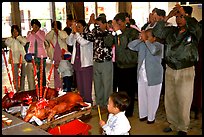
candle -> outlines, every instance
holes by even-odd
[[[5,123],[8,119],[9,118],[6,117],[2,118],[2,121]]]
[[[102,120],[100,110],[99,104],[98,107],[99,119]]]
[[[14,71],[14,63],[12,55],[12,50],[10,48],[10,54],[9,52],[11,60],[11,65],[13,78],[14,88],[17,89],[16,84],[15,76]]]
[[[2,114],[2,118],[5,118],[7,116],[3,115]]]
[[[42,98],[42,90],[43,76],[43,56],[41,56],[40,65],[40,98]]]
[[[18,88],[20,91],[20,81],[21,75],[22,61],[22,55],[20,54],[19,62],[18,71]]]
[[[34,69],[34,77],[35,81],[36,93],[38,99],[39,101],[39,92],[38,83],[37,72],[35,63],[34,58],[34,56],[32,56],[32,62]]]
[[[4,50],[2,48],[2,51],[4,59],[7,72],[10,84],[13,91],[14,91],[14,86],[12,81],[11,78],[10,72],[8,68],[8,64],[6,58]]]
[[[10,126],[12,124],[12,120],[8,119],[10,120],[6,120],[5,123],[8,125],[6,126]]]

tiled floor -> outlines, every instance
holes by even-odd
[[[168,124],[166,120],[165,110],[164,107],[163,101],[163,97],[161,97],[160,103],[156,117],[156,120],[154,124],[146,124],[146,122],[140,122],[138,118],[138,111],[137,100],[135,100],[135,103],[134,116],[130,118],[129,119],[131,126],[130,134],[133,135],[176,135],[176,132],[165,133],[162,131]],[[98,122],[99,122],[98,110],[93,108],[91,114],[91,118],[84,121],[85,122],[86,122],[92,126],[92,128],[90,131],[90,135],[100,135],[101,133],[101,129],[99,126]],[[202,113],[199,114],[199,118],[197,119],[195,119],[193,118],[194,114],[195,113],[191,112],[191,121],[189,129],[188,135],[202,135]],[[9,88],[10,88],[10,86],[6,69],[4,62],[3,55],[2,58],[2,90],[3,92],[3,87],[6,86]],[[102,119],[107,120],[107,115],[108,115],[107,111],[101,112],[102,115]],[[46,71],[48,74],[51,65],[49,61],[48,60],[47,65]],[[53,87],[53,76],[52,74],[51,80],[50,87]],[[26,84],[25,90],[29,89],[28,88],[27,83],[27,79],[25,80]],[[93,100],[95,100],[94,95],[94,89],[93,92]],[[10,64],[9,66],[9,71],[10,69]],[[2,95],[3,97],[3,93],[2,91]]]

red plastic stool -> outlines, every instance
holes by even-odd
[[[76,119],[72,121],[67,123],[60,126],[57,126],[47,131],[51,134],[54,135],[88,135],[88,131],[92,128],[91,127],[90,125],[85,123],[78,119]]]

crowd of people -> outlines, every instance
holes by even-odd
[[[106,135],[119,134],[128,134],[131,127],[127,117],[132,117],[134,113],[134,100],[138,97],[139,121],[147,121],[147,124],[154,124],[156,117],[156,113],[159,106],[160,94],[164,94],[164,101],[167,119],[169,126],[162,131],[166,132],[177,131],[179,135],[186,135],[188,131],[190,122],[190,112],[193,99],[194,89],[195,65],[199,60],[200,52],[198,47],[202,34],[202,24],[191,16],[193,9],[189,6],[181,6],[177,4],[168,14],[162,9],[154,8],[149,15],[149,20],[140,30],[137,26],[134,19],[131,19],[129,14],[125,12],[119,12],[112,20],[106,21],[106,14],[101,14],[97,17],[93,14],[91,14],[89,22],[85,22],[85,20],[74,20],[71,15],[68,15],[66,28],[62,29],[62,25],[60,21],[52,21],[52,30],[46,34],[41,28],[41,23],[36,19],[31,20],[32,30],[28,32],[26,38],[22,37],[19,26],[12,24],[11,31],[12,36],[4,42],[10,49],[13,56],[15,82],[16,91],[24,91],[25,81],[26,74],[28,79],[29,90],[35,89],[35,80],[31,60],[33,57],[37,68],[38,83],[42,82],[43,86],[46,86],[46,59],[54,60],[54,87],[57,91],[62,90],[65,92],[72,92],[72,88],[77,88],[84,101],[93,104],[92,89],[93,83],[95,93],[96,105],[98,105],[103,109],[107,109],[110,114],[107,122],[100,120],[100,124]],[[18,69],[20,56],[23,56],[20,86],[18,84]],[[177,26],[174,26],[167,20],[173,17],[176,17]],[[41,60],[43,60],[43,76],[40,82],[40,76]],[[28,51],[25,50],[26,43],[29,44]]]

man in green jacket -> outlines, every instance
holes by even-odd
[[[126,111],[125,116],[129,117],[133,116],[135,95],[137,92],[137,56],[138,58],[137,52],[133,51],[132,51],[127,47],[128,43],[138,38],[139,38],[139,31],[133,28],[130,28],[126,27],[126,25],[128,21],[127,13],[119,13],[114,17],[113,24],[113,25],[115,33],[115,43],[116,49],[115,53],[117,68],[117,78],[118,83],[117,87],[119,92],[121,91],[125,91],[130,96],[131,100],[130,104]]]
[[[165,78],[165,107],[166,111],[167,119],[170,125],[162,131],[167,132],[178,131],[178,135],[187,135],[187,131],[190,123],[190,110],[193,97],[193,89],[195,72],[194,67],[196,61],[198,61],[198,49],[197,51],[198,42],[201,36],[201,30],[199,26],[198,21],[194,18],[190,17],[192,11],[192,7],[188,6],[184,6],[176,5],[165,18],[164,21],[158,21],[156,26],[153,29],[153,33],[155,36],[165,40],[166,45],[165,52],[166,69]],[[176,19],[177,26],[165,26],[166,21],[175,15]]]

